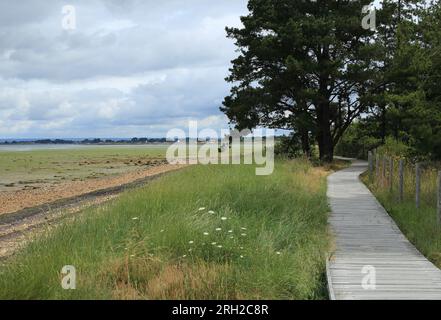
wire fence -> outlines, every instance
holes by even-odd
[[[423,207],[434,207],[437,211],[438,221],[441,225],[441,171],[438,166],[432,163],[424,162],[419,162],[415,163],[407,159],[384,155],[377,154],[374,150],[368,153],[369,181],[375,185],[375,187],[383,192],[389,192],[393,199],[399,202],[403,202],[414,201],[416,210]]]

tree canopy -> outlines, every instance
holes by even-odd
[[[241,17],[243,28],[227,28],[228,37],[234,40],[240,56],[233,60],[229,76],[226,80],[233,84],[230,95],[226,97],[221,109],[239,129],[251,129],[259,126],[291,130],[301,139],[303,151],[309,153],[311,144],[315,142],[319,146],[320,159],[331,162],[337,144],[354,121],[375,122],[376,132],[381,141],[394,130],[398,139],[409,139],[409,135],[420,140],[419,145],[423,146],[423,140],[430,144],[429,149],[441,147],[441,142],[427,138],[441,129],[440,116],[434,116],[428,124],[426,114],[439,114],[429,109],[439,110],[439,82],[433,80],[440,76],[440,12],[438,4],[419,0],[397,1],[385,0],[377,11],[375,21],[366,6],[370,5],[370,0],[351,1],[337,0],[298,1],[286,0],[248,0],[249,15]],[[367,28],[361,24],[363,20],[368,22],[377,28]],[[419,123],[418,128],[410,127],[412,120]]]

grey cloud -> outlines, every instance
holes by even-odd
[[[238,23],[238,17],[246,12],[246,0],[228,0],[220,1],[196,0],[182,1],[108,0],[97,1],[75,0],[70,3],[77,8],[77,30],[70,32],[61,29],[61,8],[65,1],[29,1],[0,2],[0,133],[0,137],[72,135],[70,136],[112,136],[112,132],[127,136],[141,130],[145,135],[161,132],[174,125],[181,125],[188,119],[215,119],[218,125],[227,123],[217,109],[230,88],[223,80],[227,73],[230,61],[235,55],[233,44],[225,36],[224,26]],[[161,81],[141,80],[150,76]]]

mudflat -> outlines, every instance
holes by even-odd
[[[69,150],[44,150],[21,152],[0,152],[0,214],[15,212],[27,208],[35,207],[62,199],[74,197],[103,189],[124,185],[144,178],[180,168],[180,166],[168,164],[165,159],[165,148],[119,148],[98,147],[94,148]]]

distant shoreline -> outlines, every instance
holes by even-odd
[[[91,139],[37,139],[33,140],[9,139],[0,140],[0,145],[112,145],[125,144],[123,145],[131,144],[135,145],[162,144],[166,144],[173,143],[164,138],[150,138],[152,139],[144,138],[120,139],[104,139],[95,138]]]
[[[37,139],[33,140],[29,139],[0,139],[0,145],[60,145],[149,145],[168,144],[172,144],[180,141],[176,139],[173,141],[171,141],[166,138],[143,138],[121,139],[117,138],[111,139],[90,138],[92,139]],[[197,140],[198,143],[203,143],[216,141],[216,139],[209,139],[209,138],[201,140],[202,139],[186,138],[186,142]],[[222,142],[222,139],[217,139],[218,144]]]

